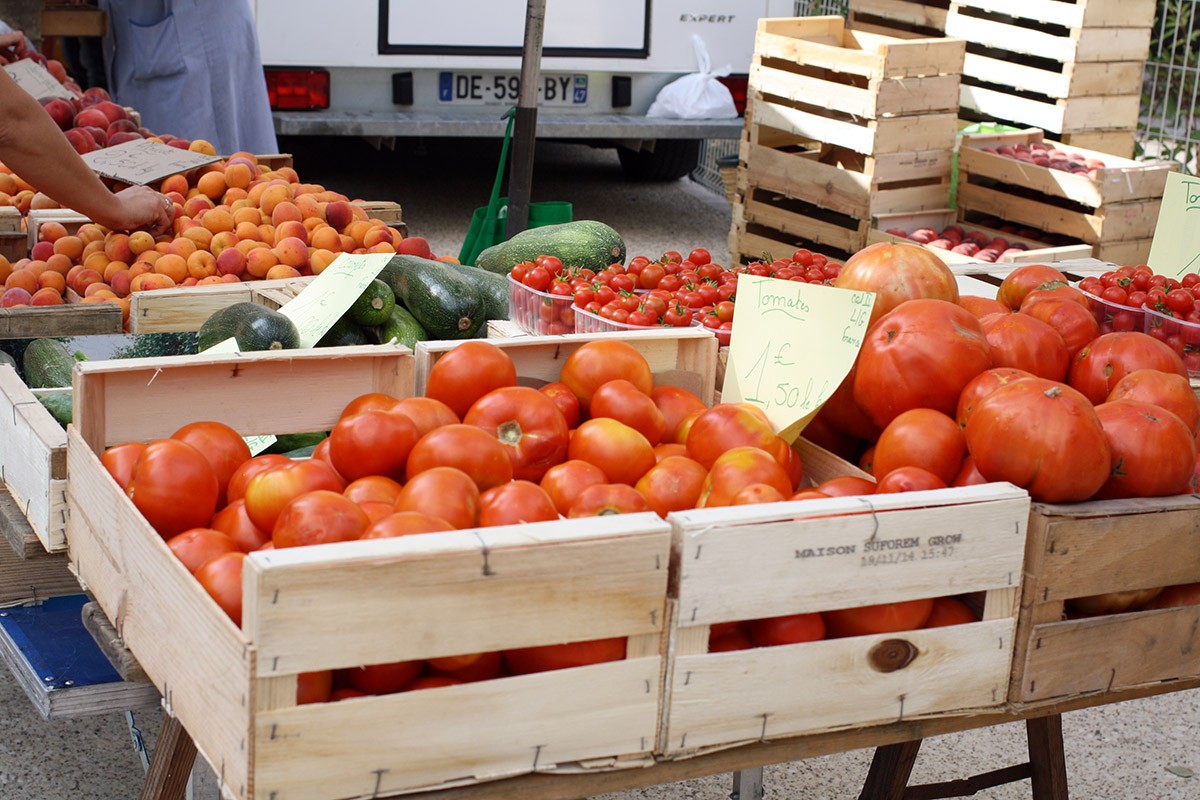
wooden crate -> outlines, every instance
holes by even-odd
[[[103,37],[107,30],[107,13],[97,8],[48,4],[40,13],[40,35],[44,37]]]
[[[732,253],[761,258],[764,252],[770,252],[777,257],[790,254],[799,247],[814,248],[836,260],[844,258],[865,246],[870,225],[869,221],[838,213],[755,186],[749,186],[732,208],[730,247]]]
[[[177,561],[104,470],[97,457],[105,446],[132,438],[153,439],[192,419],[219,419],[247,434],[327,429],[353,397],[375,390],[405,397],[412,390],[413,360],[403,347],[345,348],[338,354],[317,351],[81,364],[76,376],[75,394],[83,409],[68,438],[71,563],[183,725],[221,778],[225,797],[331,800],[469,783],[527,773],[616,768],[650,763],[659,718],[670,529],[650,513],[253,553],[245,563],[243,626],[235,626]],[[308,671],[615,636],[629,636],[628,659],[594,666],[413,692],[296,707],[297,674]],[[120,410],[135,401],[174,411],[137,420]],[[387,619],[387,637],[378,625],[350,621]],[[279,404],[280,397],[305,397],[304,403]]]
[[[50,597],[79,593],[79,584],[70,572],[66,553],[52,554],[45,552],[18,505],[6,491],[0,489],[0,531],[6,541],[0,541],[0,606],[35,603]]]
[[[1077,147],[1084,148],[1105,154],[1112,154],[1123,158],[1132,159],[1135,153],[1136,137],[1137,131],[1133,128],[1123,130],[1101,131],[1072,133],[1061,135],[1062,143]]]
[[[1200,540],[1195,524],[1200,515],[1200,496],[1185,495],[1175,497],[1100,501],[1069,505],[1033,504],[1030,521],[1022,602],[1010,699],[1016,705],[1038,704],[1062,697],[1095,694],[1200,676],[1200,606],[1064,619],[1064,603],[1070,599],[1104,593],[1135,590],[1200,581]]]
[[[33,209],[26,216],[27,251],[32,249],[38,241],[39,231],[42,224],[53,221],[62,224],[69,234],[74,234],[80,226],[91,221],[84,215],[69,209]]]
[[[1108,130],[1127,130],[1136,127],[1139,112],[1140,94],[1113,96],[1060,98],[1048,100],[1017,95],[1010,92],[964,82],[960,88],[960,107],[992,120],[1031,125],[1062,134]]]
[[[27,520],[46,551],[58,552],[66,549],[66,432],[10,366],[0,365],[0,460],[0,474],[13,504]]]
[[[133,293],[130,297],[129,330],[133,333],[198,331],[202,325],[214,312],[240,302],[253,302],[273,308],[278,308],[298,294],[313,280],[312,276],[267,281],[246,281],[235,283],[153,290]]]
[[[1081,243],[1072,245],[1050,246],[1045,243],[979,225],[957,221],[957,213],[952,208],[935,211],[884,215],[875,219],[875,226],[868,232],[867,245],[879,242],[906,242],[913,243],[911,239],[887,232],[891,229],[901,229],[910,234],[921,228],[928,227],[939,232],[949,225],[956,224],[966,232],[981,232],[992,238],[1003,237],[1011,243],[1021,243],[1027,245],[1027,250],[1001,256],[996,263],[1038,263],[1055,262],[1086,257],[1092,255],[1092,246]],[[922,245],[934,253],[947,265],[979,263],[975,257],[946,250]]]
[[[20,307],[0,309],[0,339],[29,338],[117,333],[122,333],[122,314],[119,305],[108,303],[90,303],[78,305],[38,306]]]
[[[1084,0],[1072,3],[1061,0],[1023,0],[1019,4],[996,0],[952,0],[946,22],[946,34],[969,42],[1064,63],[1144,61],[1147,57],[1155,11],[1155,0]]]
[[[1094,254],[1099,259],[1119,265],[1141,265],[1147,262],[1152,244],[1152,237],[1132,240],[1097,244],[1094,248]]]
[[[669,757],[684,757],[722,748],[779,738],[1003,706],[1009,680],[1029,504],[1028,494],[1006,483],[976,487],[865,498],[848,498],[685,512],[669,516],[674,531],[672,596],[678,606],[670,637],[674,657],[668,679],[666,723],[660,749]],[[958,626],[708,654],[709,627],[720,623],[965,593],[987,592],[982,621]],[[807,472],[818,466],[803,453]]]
[[[1045,142],[1044,132],[1036,128],[1017,132],[963,135],[958,156],[958,171],[1033,190],[1043,195],[1069,200],[1091,208],[1143,199],[1153,200],[1162,198],[1168,173],[1179,170],[1178,162],[1166,160],[1142,162],[1121,158],[1110,154],[1064,144],[1050,143],[1054,148],[1070,155],[1075,154],[1089,161],[1100,160],[1106,165],[1094,171],[1094,175],[1053,169],[986,150]]]
[[[848,24],[852,29],[885,35],[903,37],[907,36],[936,37],[944,36],[949,0],[850,0],[848,14]]]

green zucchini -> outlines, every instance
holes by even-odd
[[[351,321],[359,325],[371,327],[381,325],[390,317],[391,311],[395,304],[395,296],[392,290],[385,282],[375,278],[352,305],[347,313]]]
[[[16,360],[8,353],[0,350],[0,365],[6,365],[10,366],[15,370],[19,369]]]
[[[38,400],[64,429],[72,422],[73,402],[72,392],[57,392],[52,394],[38,395]]]
[[[277,311],[249,301],[235,304],[214,312],[202,325],[198,334],[199,348],[202,351],[231,337],[236,340],[241,351],[261,351],[299,348],[300,342],[299,333],[291,319]]]
[[[453,265],[409,255],[396,255],[382,270],[379,277],[392,288],[398,302],[408,310],[428,335],[432,339],[471,339],[485,323],[485,304],[478,290],[472,282],[457,273]]]
[[[428,334],[414,316],[407,309],[400,305],[396,305],[393,309],[391,318],[379,328],[379,343],[384,344],[394,342],[403,346],[413,349],[418,341],[422,341],[428,339]]]
[[[499,274],[506,274],[507,270],[498,266],[499,261],[502,254],[504,242],[491,246],[480,252],[476,258],[474,264],[475,267]]]
[[[23,357],[23,365],[26,383],[32,388],[68,387],[72,385],[72,371],[76,360],[62,343],[54,339],[41,338],[33,340],[27,347]]]
[[[317,445],[310,445],[284,452],[281,454],[287,457],[293,459],[311,458]]]
[[[352,346],[370,344],[369,340],[363,329],[346,315],[342,315],[334,324],[316,343],[315,347],[329,347]]]
[[[278,453],[286,454],[297,449],[316,446],[329,435],[325,432],[316,432],[314,433],[284,434],[276,435],[276,441],[269,446],[264,452],[270,454]]]
[[[566,265],[599,271],[613,263],[624,264],[626,253],[625,240],[613,229],[604,223],[593,220],[578,220],[572,222],[533,228],[520,232],[507,241],[498,246],[499,250],[495,254],[486,249],[476,259],[475,266],[506,275],[513,266],[524,261],[533,261],[538,255],[555,255]]]
[[[510,306],[508,280],[506,276],[491,272],[475,267],[464,265],[459,265],[454,268],[456,272],[474,284],[478,290],[485,304],[485,316],[487,320],[506,320],[510,318]]]

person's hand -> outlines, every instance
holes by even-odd
[[[147,229],[156,234],[169,230],[174,218],[174,204],[162,194],[144,186],[132,186],[114,194],[115,206],[111,221],[96,220],[115,230]]]
[[[20,49],[24,47],[25,38],[22,31],[14,31],[7,33],[0,33],[0,50],[13,49]]]

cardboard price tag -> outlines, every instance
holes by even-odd
[[[292,320],[300,333],[300,348],[312,348],[349,308],[393,257],[392,253],[358,254],[342,253],[327,267],[296,297],[280,308],[280,312]]]
[[[270,434],[247,436],[242,438],[246,441],[252,456],[257,455],[268,448],[277,441],[277,436]]]
[[[208,354],[229,353],[240,353],[240,347],[235,337],[231,337],[211,346],[200,352]]]
[[[1147,263],[1157,273],[1169,277],[1179,278],[1190,272],[1200,272],[1200,241],[1194,233],[1200,228],[1200,178],[1172,171],[1167,176],[1161,207]]]
[[[722,394],[722,402],[751,402],[764,410],[779,435],[789,442],[794,441],[852,368],[863,340],[875,298],[873,293],[742,274],[738,280],[737,306]]]
[[[102,176],[129,184],[143,185],[153,183],[171,175],[190,171],[220,160],[219,156],[211,156],[169,146],[160,142],[140,139],[85,153],[82,158],[94,172]]]
[[[3,68],[23,90],[35,98],[40,100],[47,97],[53,97],[69,99],[75,98],[72,92],[67,89],[42,66],[31,59],[24,59],[4,65]]]

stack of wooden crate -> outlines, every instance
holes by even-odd
[[[760,19],[756,40],[729,248],[734,257],[788,256],[798,247],[812,247],[832,257],[844,257],[865,246],[873,217],[882,214],[945,208],[949,199],[952,151],[955,143],[959,80],[965,44],[950,39],[902,39],[847,29],[841,16]]]
[[[960,217],[968,222],[986,215],[1070,237],[1091,245],[1094,257],[1119,264],[1142,264],[1147,260],[1157,221],[1167,174],[1179,167],[1171,161],[1139,162],[1076,147],[1054,144],[1054,148],[1067,156],[1093,164],[1087,172],[1069,172],[1012,157],[1023,148],[1043,141],[1043,131],[1031,129],[1014,133],[963,135],[958,158],[958,205]]]
[[[963,117],[1007,122],[1042,128],[1072,145],[1128,157],[1132,156],[1138,117],[1143,66],[1148,54],[1155,11],[1155,0],[1023,0],[1019,3],[1002,3],[995,0],[953,0],[945,23],[945,35],[968,41],[961,91]]]
[[[856,30],[902,37],[915,36],[933,38],[944,36],[950,0],[850,0],[847,18],[850,26]]]

